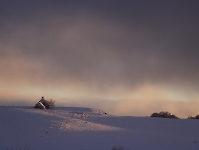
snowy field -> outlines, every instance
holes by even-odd
[[[0,106],[0,150],[68,150],[141,150],[199,150],[199,120],[185,119],[174,119],[156,118],[144,117],[122,116],[116,116],[108,114],[100,110],[88,108],[64,107],[57,107],[53,109],[47,110],[34,109],[29,107],[10,107]]]

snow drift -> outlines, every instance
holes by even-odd
[[[5,107],[1,106],[0,109],[0,140],[0,149],[3,150],[14,149],[18,150],[22,149],[33,150],[97,150],[111,150],[118,147],[131,150],[149,150],[147,149],[156,150],[186,150],[188,149],[195,150],[199,149],[199,133],[198,129],[199,121],[191,119],[177,119],[159,118],[141,117],[119,116],[110,115],[98,109],[69,107],[44,110],[29,108],[31,107]]]

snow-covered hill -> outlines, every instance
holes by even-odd
[[[0,150],[45,150],[111,150],[115,147],[119,146],[123,147],[123,150],[129,149],[130,150],[199,150],[199,132],[198,128],[199,124],[199,120],[177,119],[170,119],[156,118],[142,117],[116,116],[110,115],[98,109],[69,107],[57,107],[59,108],[45,110],[35,109],[28,107],[6,107],[0,106]]]

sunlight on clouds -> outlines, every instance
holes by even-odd
[[[74,77],[67,74],[61,74],[52,70],[48,66],[46,69],[45,63],[48,65],[48,61],[44,63],[38,58],[38,62],[19,55],[12,56],[11,54],[7,54],[5,58],[0,60],[0,65],[1,69],[0,76],[0,91],[1,99],[11,102],[20,101],[22,105],[24,102],[32,105],[43,96],[47,99],[55,99],[58,106],[69,106],[92,107],[101,109],[115,115],[130,115],[147,116],[154,112],[164,111],[168,111],[180,117],[186,117],[189,115],[193,115],[197,114],[197,104],[198,106],[197,98],[199,95],[194,91],[184,88],[162,84],[148,84],[132,87],[125,86],[124,84],[120,85],[119,82],[106,84],[98,84],[98,82],[89,82],[88,80],[84,81],[80,78]]]
[[[23,82],[20,84],[12,84],[8,82],[6,85],[5,83],[0,85],[0,91],[1,99],[3,99],[14,103],[15,100],[20,100],[24,102],[33,105],[37,101],[43,96],[47,99],[55,99],[58,106],[70,106],[89,107],[98,108],[103,110],[111,114],[120,115],[145,116],[149,116],[152,112],[168,111],[180,117],[186,118],[190,115],[194,115],[198,113],[197,108],[198,102],[196,98],[199,94],[192,93],[192,96],[185,100],[179,96],[180,92],[176,94],[172,94],[172,96],[168,96],[168,92],[172,92],[164,87],[148,85],[143,86],[132,90],[123,88],[117,88],[117,86],[113,87],[105,92],[105,90],[101,91],[95,87],[91,90],[89,87],[82,83],[73,82],[67,85],[66,87],[62,86],[57,86],[53,87],[53,85],[49,86],[33,86],[24,85]]]

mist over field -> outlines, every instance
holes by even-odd
[[[190,1],[172,0],[162,1],[154,0],[150,1],[144,0],[123,1],[115,0],[105,1],[107,0],[95,1],[88,0],[84,1],[59,0],[27,1],[20,0],[16,1],[0,0],[0,73],[0,105],[33,105],[43,96],[47,99],[55,99],[58,106],[67,106],[90,107],[102,109],[112,114],[123,115],[147,116],[154,112],[164,111],[168,111],[180,117],[186,118],[190,115],[194,115],[199,114],[197,107],[199,104],[198,98],[199,84],[198,78],[199,74],[199,61],[198,57],[199,53],[199,22],[198,18],[199,12],[199,2],[194,0]]]

